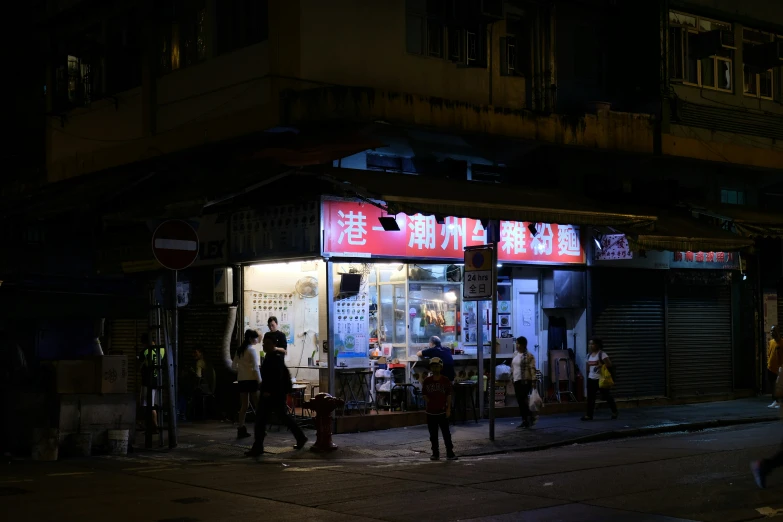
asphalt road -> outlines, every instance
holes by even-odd
[[[350,522],[364,520],[412,521],[416,520],[573,521],[670,521],[675,520],[736,521],[783,517],[783,470],[769,478],[768,489],[758,490],[749,472],[749,460],[774,452],[783,437],[783,424],[771,423],[565,447],[546,451],[467,458],[454,462],[431,462],[425,458],[398,458],[256,462],[245,459],[198,460],[167,453],[123,458],[97,458],[44,463],[17,460],[0,471],[0,511],[7,520],[206,522],[223,520],[326,521]]]

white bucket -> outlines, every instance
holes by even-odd
[[[59,430],[47,428],[36,428],[33,430],[32,451],[32,459],[39,461],[55,461],[58,459],[59,437]]]
[[[128,454],[129,430],[117,429],[119,430],[108,430],[108,446],[110,455],[123,456]]]

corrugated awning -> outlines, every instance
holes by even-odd
[[[783,237],[783,213],[777,213],[747,208],[739,205],[717,204],[691,204],[692,211],[697,212],[718,220],[731,222],[738,234],[748,238],[761,237]]]
[[[684,251],[701,252],[719,251],[727,252],[736,251],[752,246],[754,241],[719,228],[710,224],[688,216],[674,215],[663,215],[646,228],[632,227],[623,229],[633,249],[672,251]]]
[[[323,176],[332,182],[338,191],[363,198],[384,201],[394,213],[439,215],[465,217],[484,221],[499,220],[609,226],[651,224],[656,218],[655,214],[592,201],[579,195],[562,191],[521,188],[514,186],[420,176],[348,169],[331,169]]]

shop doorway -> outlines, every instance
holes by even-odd
[[[535,293],[523,293],[519,292],[516,297],[515,309],[516,313],[515,322],[516,327],[514,333],[514,337],[524,336],[528,341],[528,350],[535,355],[537,361],[541,361],[541,357],[538,351],[539,342],[538,339],[538,295]]]

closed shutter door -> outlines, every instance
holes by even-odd
[[[228,308],[211,305],[195,305],[191,304],[180,310],[180,326],[181,350],[179,363],[181,369],[191,368],[195,366],[191,351],[196,348],[201,348],[206,361],[214,366],[219,373],[223,365],[222,348],[224,335],[228,318]]]
[[[139,339],[142,333],[146,332],[148,328],[146,321],[131,319],[112,319],[110,325],[110,345],[109,349],[112,354],[123,355],[127,356],[129,373],[128,378],[128,393],[138,393],[140,385],[140,380],[138,362],[136,357],[140,347],[140,343]]]
[[[730,288],[726,286],[682,286],[669,286],[668,307],[668,337],[671,392],[676,396],[723,393],[732,391],[732,333]]]
[[[612,269],[593,269],[593,335],[602,339],[604,343],[604,349],[615,367],[615,396],[624,398],[660,397],[665,395],[665,341],[664,318],[664,283],[662,273],[655,271]]]

